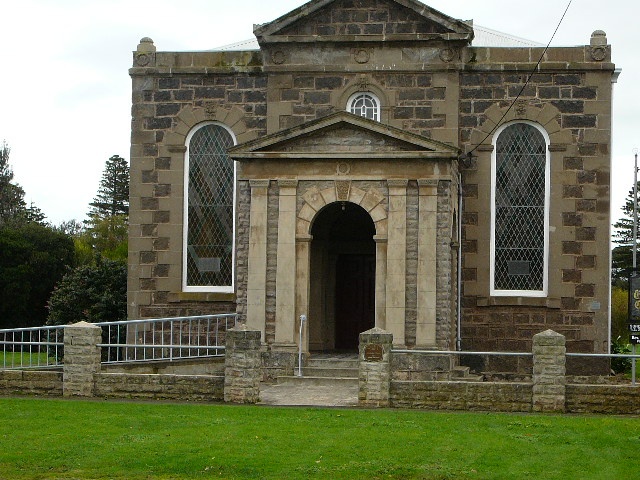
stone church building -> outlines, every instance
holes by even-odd
[[[550,328],[566,336],[568,352],[606,352],[608,339],[611,133],[612,88],[616,75],[605,33],[597,30],[579,46],[550,48],[449,17],[417,0],[313,0],[272,22],[254,27],[255,40],[212,50],[189,52],[160,52],[149,37],[142,39],[133,55],[133,85],[128,303],[130,319],[238,312],[242,321],[261,332],[266,359],[297,351],[300,315],[307,315],[302,343],[305,351],[356,351],[359,333],[376,326],[392,333],[394,345],[405,348],[530,351],[532,335]]]

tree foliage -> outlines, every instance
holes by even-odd
[[[56,287],[49,302],[49,315],[46,324],[53,325],[61,325],[75,323],[80,321],[95,322],[126,320],[126,288],[127,266],[122,262],[105,259],[98,256],[94,265],[83,265],[66,274]]]
[[[66,235],[51,228],[34,222],[18,225],[0,227],[0,328],[11,328],[43,325],[47,317],[47,301],[55,285],[74,262],[74,248],[72,239]]]
[[[628,278],[632,271],[633,263],[632,257],[633,239],[634,211],[633,185],[622,208],[622,216],[613,225],[615,231],[613,241],[619,245],[612,250],[612,284],[620,286],[626,286]],[[640,248],[638,254],[638,260],[640,260]],[[638,191],[640,192],[640,181]],[[639,208],[639,217],[640,215],[640,206]],[[640,232],[640,225],[638,231]]]
[[[105,166],[97,195],[90,204],[91,208],[89,214],[90,219],[102,219],[119,215],[128,216],[129,210],[129,167],[127,161],[118,155],[113,155],[106,161]]]

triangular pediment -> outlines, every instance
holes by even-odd
[[[354,42],[381,41],[409,41],[414,40],[453,41],[470,43],[473,38],[473,28],[466,23],[448,16],[416,0],[313,0],[274,21],[254,28],[254,32],[260,44],[290,42],[313,42],[350,41]]]
[[[346,112],[340,112],[233,147],[229,151],[231,157],[235,159],[278,158],[383,158],[387,159],[398,158],[457,158],[459,152],[457,148]]]

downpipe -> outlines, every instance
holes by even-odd
[[[457,351],[461,351],[461,317],[462,281],[462,216],[463,202],[462,179],[461,173],[458,173],[458,213],[457,238],[458,242],[457,261],[457,304],[456,308],[457,322],[456,345]]]

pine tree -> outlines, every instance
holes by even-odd
[[[12,183],[14,175],[9,163],[10,148],[4,140],[0,148],[0,226],[7,224],[22,216],[26,209],[26,204],[24,200],[25,191],[19,185]]]
[[[632,270],[633,263],[632,258],[634,218],[634,194],[632,186],[621,210],[623,214],[613,226],[616,231],[614,235],[613,242],[619,245],[613,249],[612,256],[612,283],[620,285],[625,285]],[[640,197],[640,181],[637,186]],[[637,254],[640,262],[640,247]],[[640,204],[638,214],[640,219]],[[638,229],[640,234],[640,224]]]
[[[127,162],[121,156],[115,155],[107,159],[97,195],[90,204],[91,209],[88,214],[89,219],[84,222],[87,226],[86,231],[78,238],[95,253],[110,259],[126,261],[127,255],[129,199],[129,168]]]
[[[106,162],[97,196],[94,199],[90,204],[91,208],[89,215],[90,218],[102,219],[119,215],[124,215],[128,216],[129,210],[129,167],[125,159],[117,155],[113,155]]]

